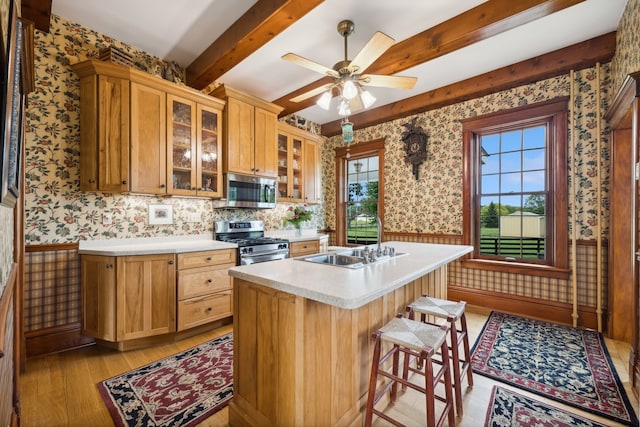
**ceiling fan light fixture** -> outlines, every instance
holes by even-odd
[[[342,99],[339,106],[338,113],[338,114],[342,116],[346,116],[351,114],[351,112],[348,101],[346,99]]]
[[[357,96],[358,94],[358,89],[355,84],[351,79],[348,79],[344,81],[342,89],[342,96],[348,100],[351,100]]]
[[[316,104],[321,108],[328,111],[329,109],[332,96],[331,90],[324,92],[318,100],[317,100]]]
[[[376,98],[369,91],[365,90],[361,92],[361,100],[363,104],[364,108],[368,108],[374,104],[376,100]]]

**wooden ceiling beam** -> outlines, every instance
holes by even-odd
[[[360,113],[349,117],[355,127],[361,129],[381,123],[435,109],[535,82],[567,73],[572,69],[578,70],[594,66],[597,62],[604,63],[609,62],[615,53],[616,41],[616,33],[612,32],[607,34],[561,49],[452,84],[409,98]],[[340,119],[321,126],[321,134],[325,136],[333,136],[341,133]]]
[[[473,44],[563,9],[579,3],[585,0],[490,0],[478,6],[396,44],[388,50],[365,71],[369,74],[382,74],[391,75]],[[314,105],[315,97],[295,104],[289,100],[294,97],[332,81],[325,77],[273,101],[284,108],[280,115],[282,117]]]
[[[186,79],[188,85],[197,89],[203,89],[250,55],[325,0],[259,0],[239,19],[234,23],[197,58],[186,67]]]
[[[47,33],[49,32],[51,15],[52,0],[22,0],[21,5],[21,17],[33,22],[36,29]]]

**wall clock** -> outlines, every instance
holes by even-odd
[[[405,162],[411,164],[416,181],[419,179],[419,166],[427,157],[427,148],[428,136],[421,127],[416,125],[417,118],[414,118],[411,122],[403,125],[407,130],[403,133],[401,138],[405,145]]]

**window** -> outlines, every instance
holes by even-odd
[[[340,148],[336,149],[337,205],[336,225],[337,233],[337,244],[342,245],[356,245],[371,244],[377,242],[377,230],[376,217],[383,219],[383,200],[384,140],[377,140],[355,145],[349,148]]]
[[[507,267],[511,271],[536,269],[546,275],[564,277],[567,273],[567,149],[567,97],[463,120],[464,161],[465,165],[463,225],[464,242],[474,246],[473,258],[465,262],[465,266],[490,269]]]

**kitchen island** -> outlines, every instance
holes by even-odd
[[[355,269],[291,259],[231,268],[228,273],[233,277],[234,319],[234,396],[229,406],[229,425],[234,426],[352,426],[361,425],[367,390],[372,352],[371,334],[422,294],[446,299],[447,264],[472,251],[472,246],[425,244],[402,242],[386,242],[382,245],[394,248],[397,256]]]

